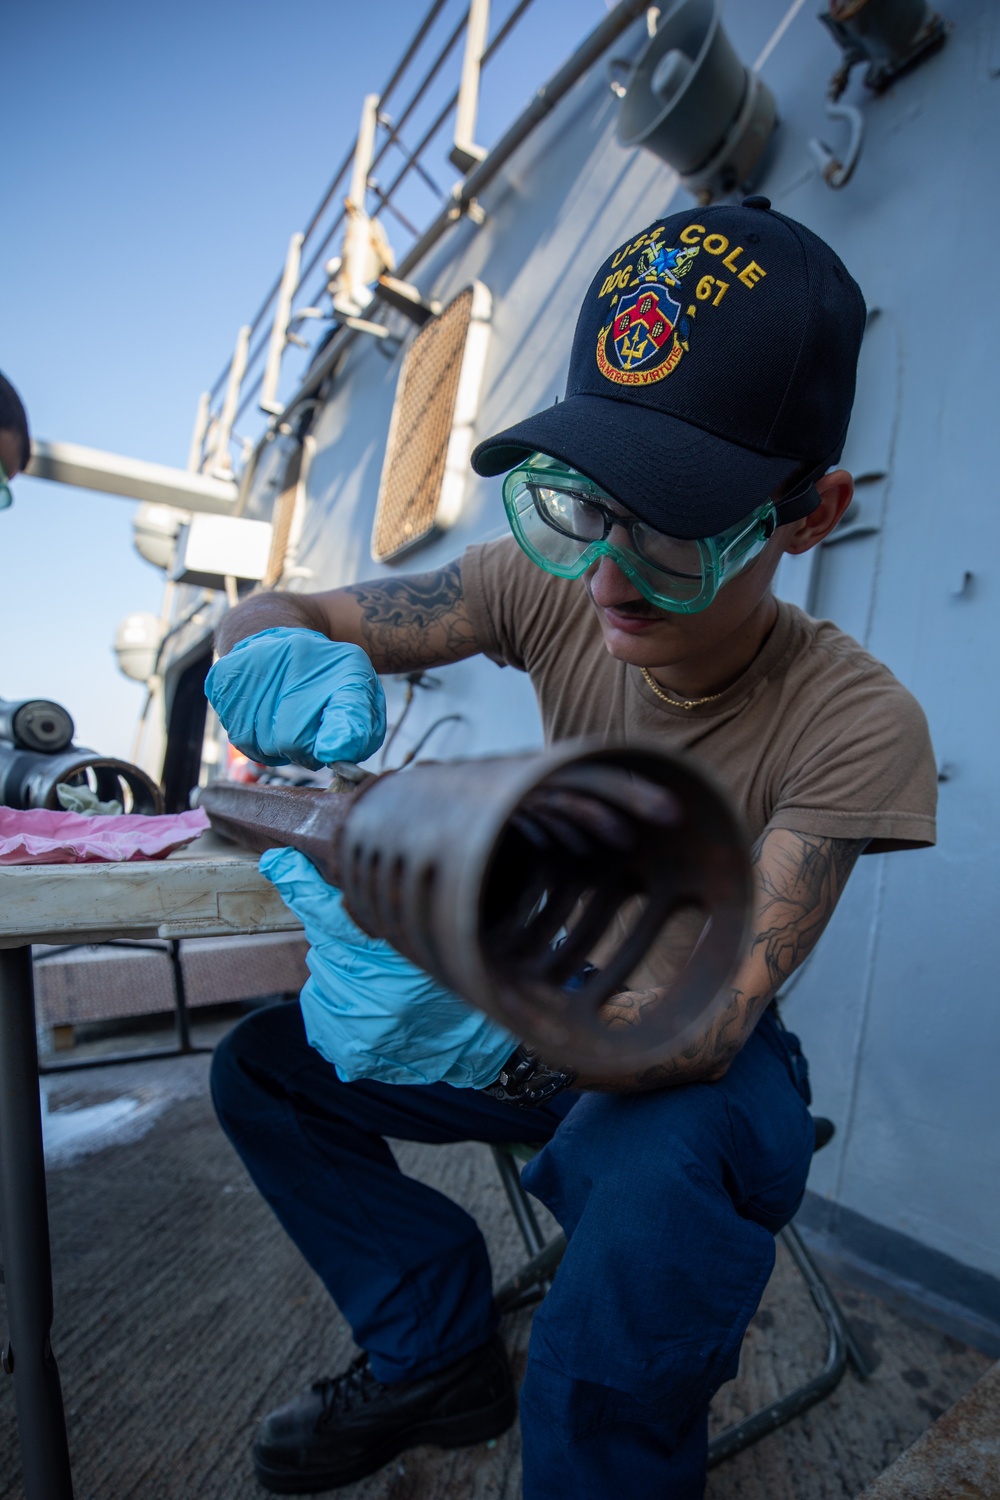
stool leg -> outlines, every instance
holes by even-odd
[[[502,1147],[492,1146],[492,1152],[513,1213],[531,1258],[512,1277],[494,1290],[494,1300],[501,1313],[513,1312],[543,1299],[566,1248],[566,1237],[560,1232],[546,1244],[530,1201],[521,1183],[520,1172],[512,1155]]]
[[[0,950],[0,1218],[10,1337],[5,1365],[12,1370],[26,1500],[73,1500],[65,1420],[59,1376],[49,1339],[53,1312],[50,1248],[38,1078],[38,1065],[30,947]]]
[[[514,1216],[529,1254],[534,1257],[545,1247],[545,1241],[530,1202],[521,1184],[518,1167],[508,1152],[494,1146],[492,1150],[496,1164]]]
[[[814,1377],[783,1397],[719,1434],[709,1445],[709,1469],[719,1464],[777,1429],[821,1400],[837,1386],[845,1373],[849,1357],[854,1363],[855,1351],[860,1362],[856,1367],[863,1379],[871,1372],[871,1366],[857,1345],[832,1290],[806,1248],[793,1224],[788,1224],[779,1234],[802,1276],[814,1305],[824,1321],[828,1338],[827,1356],[822,1368]]]
[[[835,1326],[846,1349],[848,1359],[860,1379],[869,1379],[875,1368],[873,1361],[861,1347],[836,1297],[809,1251],[806,1247],[793,1223],[789,1223],[781,1233],[782,1237],[806,1283],[815,1304],[828,1323]]]

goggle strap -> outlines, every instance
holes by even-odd
[[[829,466],[828,460],[824,460],[798,481],[792,492],[778,501],[774,502],[778,526],[789,524],[804,518],[812,513],[820,503],[820,497],[815,487],[816,480],[824,474]]]

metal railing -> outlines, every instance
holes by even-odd
[[[272,284],[251,321],[239,330],[233,357],[200,399],[188,468],[226,475],[232,473],[234,430],[257,404],[272,418],[282,412],[275,391],[281,356],[288,342],[310,348],[298,329],[308,318],[322,329],[318,344],[344,319],[318,309],[330,281],[323,262],[339,233],[345,229],[352,204],[373,217],[387,212],[409,242],[420,242],[421,232],[397,199],[404,185],[418,182],[439,209],[456,201],[462,182],[446,191],[422,158],[456,111],[455,142],[449,158],[455,166],[475,171],[486,151],[473,145],[480,69],[489,63],[534,1],[516,0],[487,42],[489,0],[472,0],[453,25],[441,34],[450,0],[433,0],[380,93],[369,97],[359,131],[302,231],[293,236],[284,270]],[[442,74],[466,35],[460,85],[448,87]],[[409,145],[403,135],[408,126],[421,130],[415,144]],[[380,168],[391,174],[385,186],[376,175]],[[370,150],[365,150],[366,123],[370,131]],[[350,190],[339,204],[337,199],[350,182]],[[403,99],[392,115],[387,108]],[[244,458],[251,445],[243,438]]]

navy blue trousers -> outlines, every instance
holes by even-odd
[[[400,1172],[384,1137],[439,1143],[467,1140],[532,1143],[544,1148],[524,1171],[525,1186],[548,1206],[567,1234],[568,1250],[547,1296],[535,1315],[521,1400],[524,1500],[549,1500],[561,1491],[579,1500],[605,1500],[617,1494],[661,1500],[697,1500],[704,1492],[708,1401],[737,1370],[740,1343],[774,1266],[774,1234],[795,1212],[803,1193],[813,1146],[813,1128],[796,1062],[797,1043],[767,1014],[723,1080],[639,1095],[562,1093],[541,1109],[523,1110],[471,1090],[343,1082],[307,1042],[298,1006],[286,1003],[248,1015],[216,1049],[211,1077],[219,1118],[262,1194],[347,1319],[377,1378],[387,1383],[427,1375],[487,1342],[497,1324],[486,1245],[472,1217],[454,1201]]]

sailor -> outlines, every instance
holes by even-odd
[[[212,1076],[217,1113],[253,1179],[350,1324],[362,1355],[263,1420],[254,1449],[258,1478],[276,1492],[314,1491],[354,1482],[414,1444],[471,1445],[504,1431],[516,1413],[482,1235],[464,1208],[400,1172],[385,1140],[525,1142],[539,1148],[523,1179],[565,1229],[568,1251],[534,1320],[520,1403],[525,1500],[604,1500],[617,1494],[695,1500],[704,1490],[709,1400],[736,1371],[742,1338],[774,1266],[774,1235],[799,1208],[815,1143],[805,1062],[773,999],[821,938],[859,855],[933,844],[936,776],[926,723],[918,704],[885,667],[837,628],[776,599],[771,585],[780,560],[821,545],[852,503],[852,477],[838,465],[850,415],[866,309],[859,289],[835,253],[808,229],[758,198],[669,216],[632,238],[598,269],[578,315],[565,400],[480,444],[472,458],[479,475],[500,475],[512,537],[472,547],[442,572],[377,580],[314,595],[256,594],[223,620],[209,691],[233,742],[255,760],[315,765],[372,754],[385,732],[376,674],[437,667],[479,653],[531,676],[548,742],[576,736],[657,743],[696,754],[730,792],[752,837],[757,896],[749,942],[720,1010],[685,1054],[609,1084],[555,1074],[420,973],[349,923],[336,894],[294,850],[264,856],[271,876],[306,923],[312,974],[299,1006],[277,1006],[248,1016],[217,1049]],[[636,1019],[669,973],[670,953],[655,949],[612,1008],[622,1025]]]
[[[8,482],[26,468],[30,458],[31,446],[27,417],[22,401],[12,384],[0,372],[0,510],[9,508],[14,501]]]

